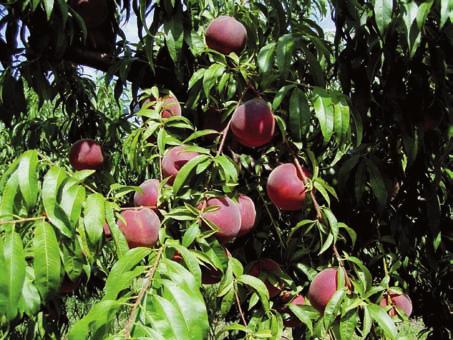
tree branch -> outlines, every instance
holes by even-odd
[[[163,254],[164,246],[162,246],[157,253],[156,258],[152,266],[146,275],[144,283],[134,303],[129,317],[126,323],[125,328],[125,339],[130,339],[131,338],[130,334],[134,323],[136,319],[137,311],[138,313],[138,308],[151,284],[156,271],[160,261],[162,254]]]

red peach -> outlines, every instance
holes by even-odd
[[[241,194],[238,199],[238,206],[240,210],[241,216],[241,227],[237,237],[243,236],[249,233],[253,228],[255,224],[256,217],[256,213],[255,206],[253,201],[250,197]]]
[[[244,48],[247,40],[247,31],[243,24],[238,21],[234,18],[229,16],[220,16],[212,21],[209,25],[205,34],[206,44],[212,49],[224,54],[228,54],[235,51],[238,55]]]
[[[181,168],[189,161],[199,155],[197,152],[186,151],[184,146],[178,146],[167,150],[164,155],[162,161],[162,172],[165,177],[170,177],[168,181],[169,184],[173,184],[174,179]]]
[[[159,180],[155,179],[150,179],[143,182],[140,186],[143,192],[135,192],[134,197],[134,206],[145,206],[153,208],[157,207],[159,192],[159,188],[160,184]]]
[[[70,162],[73,167],[77,170],[92,169],[98,169],[103,165],[104,161],[104,157],[101,145],[97,143],[91,139],[83,139],[74,143],[71,147],[69,155]]]
[[[277,208],[288,211],[293,211],[301,209],[305,200],[306,194],[306,188],[302,178],[300,177],[294,164],[290,163],[285,163],[274,169],[269,176],[267,183],[267,193],[270,199]],[[303,170],[306,176],[309,176],[309,172],[304,169]]]
[[[316,275],[310,285],[308,294],[308,298],[312,306],[321,312],[323,312],[326,306],[331,298],[338,289],[337,276],[337,269],[333,268],[327,268]]]
[[[154,211],[148,208],[137,209],[125,210],[121,214],[125,222],[122,220],[118,220],[118,226],[123,233],[127,241],[130,248],[141,247],[151,247],[155,245],[159,237],[160,219]]]
[[[403,312],[405,314],[409,317],[412,313],[412,302],[408,295],[404,294],[390,293],[390,301],[393,308],[391,308],[388,312],[389,315],[393,317],[393,316],[397,315],[397,313],[396,308]],[[388,294],[384,294],[380,302],[380,306],[385,307],[389,304],[389,298]]]
[[[271,274],[275,279],[279,279],[279,275],[282,271],[280,265],[272,259],[266,258],[257,261],[250,267],[249,274],[256,277],[262,278],[268,290],[270,298],[272,298],[280,294],[280,293],[283,290],[278,286],[273,285],[267,278]]]
[[[203,218],[216,225],[219,229],[215,236],[221,241],[226,242],[236,237],[238,234],[241,227],[241,213],[239,209],[238,205],[229,198],[225,196],[225,197],[210,198],[206,202],[206,207],[218,206],[217,210],[210,212],[206,212],[202,214]]]
[[[275,120],[269,104],[261,99],[258,98],[247,101],[238,107],[233,114],[231,121],[231,130],[239,142],[241,144],[248,147],[258,147],[268,143],[273,138],[275,127]]]

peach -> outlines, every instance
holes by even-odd
[[[157,206],[159,194],[159,188],[160,184],[159,180],[155,179],[150,179],[143,182],[140,186],[143,192],[135,192],[134,197],[134,206],[145,206],[153,208],[156,208]]]
[[[99,27],[107,20],[109,11],[107,0],[71,0],[70,5],[83,19],[85,21],[85,25],[90,29]]]
[[[118,220],[118,226],[123,233],[127,241],[130,248],[141,247],[151,247],[155,245],[159,237],[160,219],[154,211],[148,208],[143,208],[139,209],[124,210],[121,214],[124,220]]]
[[[231,128],[232,132],[240,144],[249,147],[258,147],[268,143],[273,138],[275,127],[275,119],[268,103],[261,99],[257,98],[245,102],[236,108],[231,120]]]
[[[209,212],[204,212],[202,215],[203,218],[216,225],[220,230],[216,233],[216,237],[220,240],[224,242],[231,240],[237,236],[241,227],[241,213],[238,205],[229,198],[225,196],[223,197],[211,198],[206,201],[206,207],[218,206],[217,210]]]
[[[263,259],[256,261],[251,267],[249,271],[250,275],[263,279],[264,282],[268,290],[270,298],[272,298],[280,294],[282,290],[278,284],[274,284],[267,279],[268,277],[272,276],[275,280],[279,280],[279,275],[282,271],[280,265],[275,261],[271,259],[267,258],[263,258]]]
[[[247,31],[245,26],[234,18],[229,16],[220,16],[212,21],[208,27],[205,36],[207,46],[212,49],[224,54],[228,54],[234,52],[238,54],[244,49],[247,39]]]
[[[289,312],[290,315],[288,319],[284,320],[284,324],[286,327],[290,327],[293,328],[299,326],[301,323],[299,319],[290,311]],[[305,304],[305,300],[303,296],[301,295],[297,295],[290,303],[290,304],[297,305],[303,305]]]
[[[267,183],[267,193],[270,199],[277,208],[287,211],[293,211],[301,209],[305,200],[306,194],[306,188],[302,178],[300,177],[294,164],[290,163],[286,163],[280,165],[273,170],[269,176]],[[310,176],[307,170],[303,169],[305,175],[308,177]]]
[[[71,147],[69,155],[70,162],[73,167],[77,170],[93,169],[94,170],[99,168],[103,165],[104,161],[104,157],[102,148],[100,144],[91,139],[83,139],[74,143]]]
[[[338,289],[337,276],[337,269],[333,268],[327,268],[316,275],[310,285],[308,294],[308,298],[312,306],[321,312],[323,312],[326,306],[331,298]]]
[[[182,115],[182,111],[181,106],[178,100],[174,95],[171,94],[157,99],[157,101],[153,98],[148,99],[144,102],[147,103],[152,102],[156,102],[153,106],[157,105],[157,103],[160,103],[161,107],[161,116],[164,118],[168,118],[174,116],[180,116]]]
[[[255,224],[256,216],[256,211],[255,206],[253,201],[250,197],[241,194],[238,199],[238,205],[241,215],[241,226],[239,231],[238,236],[243,236],[251,232]]]
[[[397,315],[396,307],[398,309],[409,317],[412,313],[412,302],[408,295],[395,293],[390,293],[390,303],[393,307],[387,312],[392,317]],[[389,304],[389,295],[385,293],[380,302],[380,306],[385,307]]]
[[[162,172],[165,177],[170,177],[168,181],[169,184],[173,184],[174,179],[181,168],[189,161],[199,155],[197,152],[186,151],[184,146],[178,146],[167,150],[164,155],[162,161]]]

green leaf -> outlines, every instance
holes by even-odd
[[[132,280],[142,273],[143,273],[143,269],[139,268],[139,272],[132,271],[133,268],[147,256],[151,253],[151,249],[139,247],[130,250],[114,264],[105,283],[104,290],[105,296],[104,294],[103,300],[115,300],[122,291],[130,286]]]
[[[25,254],[21,237],[15,231],[11,231],[6,234],[5,240],[0,250],[1,250],[2,263],[2,273],[0,295],[0,312],[6,315],[7,320],[11,320],[15,318],[17,314],[19,301],[21,296],[26,274],[26,267]]]
[[[19,313],[24,313],[31,318],[35,316],[39,311],[41,304],[41,300],[39,292],[35,285],[33,284],[35,279],[34,275],[33,268],[27,265],[25,279],[19,304]]]
[[[373,161],[367,159],[366,163],[370,181],[370,185],[373,193],[379,205],[380,209],[383,209],[387,201],[387,195],[388,195],[384,180],[380,171]]]
[[[75,230],[77,226],[81,214],[82,208],[82,204],[85,200],[86,192],[84,186],[78,185],[72,179],[63,186],[61,196],[61,200],[60,204],[68,219],[70,223],[72,229]]]
[[[269,303],[269,293],[267,288],[263,281],[253,276],[244,274],[237,278],[237,281],[253,288],[258,294],[265,311],[269,311],[270,306]]]
[[[440,28],[443,28],[449,18],[452,23],[453,21],[453,1],[451,0],[440,0],[441,6],[440,14],[441,18],[440,23]]]
[[[297,86],[294,84],[290,85],[287,85],[280,88],[277,92],[275,96],[272,104],[272,108],[274,111],[278,109],[280,106],[282,102],[290,90]]]
[[[44,178],[42,186],[42,196],[43,204],[49,220],[63,235],[70,237],[73,235],[73,231],[70,227],[71,225],[69,220],[61,206],[57,203],[57,199],[61,185],[67,177],[63,169],[54,166],[48,171]]]
[[[324,325],[326,329],[329,329],[335,319],[338,312],[340,308],[340,306],[346,294],[346,290],[344,289],[338,289],[333,295],[330,299],[324,311],[323,318]]]
[[[181,168],[176,176],[176,177],[173,184],[173,192],[176,196],[178,192],[188,179],[193,169],[199,164],[209,159],[210,157],[206,155],[199,155],[188,162]]]
[[[352,338],[355,333],[355,329],[357,325],[358,319],[358,314],[356,310],[351,310],[348,312],[341,318],[340,323],[340,332],[341,340],[348,340]]]
[[[295,305],[290,303],[288,306],[291,311],[302,323],[306,325],[311,334],[312,332],[313,334],[313,325],[310,313],[306,313],[306,309],[303,307],[307,307],[308,306],[303,306]]]
[[[277,61],[278,70],[282,74],[287,74],[290,70],[291,59],[293,56],[293,51],[294,53],[296,38],[291,34],[285,34],[279,38],[276,49]]]
[[[334,104],[332,103],[332,99],[328,92],[320,88],[314,88],[314,95],[313,106],[315,111],[315,115],[319,122],[322,134],[324,138],[324,143],[327,143],[331,138],[333,134],[334,130]]]
[[[273,60],[275,53],[276,45],[275,41],[271,43],[266,45],[262,48],[258,54],[257,59],[257,61],[258,67],[261,73],[266,73],[270,71],[273,65]]]
[[[43,0],[44,7],[46,14],[47,20],[50,20],[54,6],[54,0]]]
[[[180,313],[188,331],[181,334],[183,339],[188,337],[192,339],[205,339],[209,329],[209,325],[206,310],[203,299],[202,301],[197,297],[192,296],[191,292],[188,292],[182,289],[176,284],[169,280],[163,280],[162,283],[164,287],[163,297],[167,299]]]
[[[393,0],[375,0],[374,3],[374,8],[375,18],[378,29],[383,37],[388,26],[392,20],[393,4]]]
[[[108,300],[102,301],[94,305],[86,316],[75,323],[71,328],[68,334],[68,339],[71,340],[100,339],[106,338],[108,329],[108,325],[114,321],[116,312],[121,308],[126,301],[123,298],[118,300]]]
[[[33,264],[35,275],[35,285],[41,295],[43,301],[58,289],[60,284],[61,270],[61,266],[59,246],[55,232],[52,226],[48,223],[44,221],[35,223],[35,235],[33,241]]]
[[[386,336],[391,339],[397,339],[397,329],[394,323],[391,318],[386,312],[383,308],[377,305],[369,304],[366,308],[368,309],[371,317],[379,326],[383,331]]]
[[[221,77],[225,71],[225,66],[221,64],[215,63],[217,64],[212,64],[206,71],[204,74],[203,83],[203,88],[206,98],[208,98],[212,88],[213,88],[217,81],[217,79]]]
[[[311,114],[310,109],[306,95],[302,90],[296,87],[292,92],[290,99],[289,108],[289,131],[292,138],[297,142],[302,141],[303,137],[308,130],[310,123]]]
[[[37,174],[38,156],[36,150],[29,150],[22,154],[17,170],[20,190],[23,197],[26,205],[29,210],[35,206],[38,196],[38,178]]]
[[[103,233],[103,225],[105,222],[105,208],[104,204],[105,200],[101,194],[96,193],[94,194],[90,194],[87,198],[84,209],[84,224],[88,239],[91,245],[96,245],[101,238]]]
[[[1,199],[0,204],[0,219],[3,221],[12,220],[16,209],[16,199],[18,194],[20,190],[19,188],[18,175],[15,171],[9,178],[3,190]],[[7,227],[6,226],[0,226],[0,229]]]
[[[177,64],[180,58],[183,42],[184,35],[183,18],[178,14],[176,15],[170,16],[170,20],[164,22],[164,28],[166,44],[170,55],[175,64]]]

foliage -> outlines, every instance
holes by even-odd
[[[408,322],[404,315],[389,316],[379,299],[389,290],[409,293],[414,304],[414,316],[422,318],[429,336],[439,339],[451,337],[452,285],[452,128],[453,6],[449,0],[409,1],[216,1],[109,1],[109,18],[100,37],[114,37],[114,49],[93,46],[94,32],[66,1],[0,1],[0,141],[4,147],[0,152],[0,267],[5,269],[0,279],[0,324],[3,337],[133,338],[180,339],[264,338],[281,339],[290,311],[301,323],[292,330],[293,338],[396,338],[406,336],[400,325]],[[116,223],[121,210],[129,207],[138,185],[147,178],[162,178],[161,161],[167,149],[182,144],[201,154],[182,166],[171,187],[163,179],[158,212],[163,222],[156,248],[130,248]],[[217,110],[226,124],[239,103],[259,96],[271,104],[278,127],[272,142],[254,150],[239,145],[230,133],[204,128],[207,116]],[[257,208],[257,222],[253,233],[224,245],[215,239],[216,226],[205,220],[200,202],[209,197],[227,194],[237,200],[239,193],[250,195]],[[265,189],[270,171],[283,162],[300,163],[310,171],[304,208],[294,213],[282,212],[271,204]],[[247,27],[247,46],[241,54],[221,54],[205,46],[204,33],[210,20],[220,15],[232,15]],[[337,290],[321,314],[308,303],[302,306],[290,305],[284,296],[305,295],[315,274],[332,265],[339,269]],[[92,138],[101,142],[108,158],[101,170],[72,171],[67,157],[70,145],[80,138]],[[261,258],[272,258],[282,265],[283,293],[271,298],[263,280],[249,274],[251,265]],[[184,104],[183,116],[161,118],[161,106],[143,100],[160,97],[170,91]],[[135,15],[140,42],[128,43],[120,26]],[[95,82],[83,75],[80,65],[88,65],[105,72],[105,81]],[[336,28],[334,35],[324,32],[315,19],[331,12]],[[209,267],[221,276],[219,284],[201,284]],[[107,222],[113,237],[109,241],[102,230]],[[69,308],[73,297],[81,307]]]

